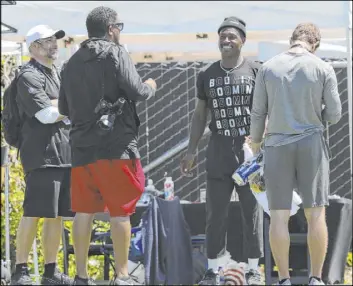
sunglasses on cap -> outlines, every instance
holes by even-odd
[[[40,45],[44,45],[45,44],[56,42],[57,38],[54,36],[46,38],[45,38],[34,41],[34,43],[36,43]]]

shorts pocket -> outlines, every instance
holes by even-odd
[[[124,173],[128,176],[130,182],[135,188],[139,194],[142,194],[144,190],[143,182],[140,182],[140,181],[137,175],[136,177],[137,169],[133,162],[132,167],[134,170],[134,172],[133,173],[127,164],[123,165],[122,169]]]

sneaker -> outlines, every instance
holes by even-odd
[[[57,268],[53,276],[51,277],[42,276],[41,285],[74,285],[74,279],[73,279],[66,275],[57,270]]]
[[[23,271],[18,272],[13,274],[11,278],[11,285],[33,285],[33,282],[29,274],[29,273],[28,269],[25,268],[21,270]]]
[[[115,278],[111,281],[109,285],[138,285],[135,280],[133,280],[130,276],[124,277],[119,277],[119,278],[115,276]]]
[[[308,286],[309,285],[325,285],[323,281],[320,279],[320,280],[314,277],[310,277],[309,282]]]
[[[292,285],[290,279],[287,279],[283,281],[280,281],[276,284],[279,285]]]
[[[214,272],[213,269],[208,269],[205,274],[201,281],[200,281],[198,285],[220,285],[220,276],[219,274]]]
[[[248,286],[249,285],[260,285],[261,283],[261,275],[259,271],[257,270],[251,269],[245,273],[245,278]]]
[[[93,280],[89,278],[90,279],[84,279],[76,275],[73,283],[75,283],[72,285],[96,285],[93,281]]]

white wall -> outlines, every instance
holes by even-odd
[[[289,41],[264,42],[258,42],[258,60],[262,61],[266,61],[275,56],[289,49]],[[323,40],[320,45],[319,49],[314,54],[321,58],[329,58],[342,59],[346,59],[347,55],[347,50],[345,46],[334,44],[328,43],[328,41]]]

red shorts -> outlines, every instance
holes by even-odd
[[[136,205],[144,190],[145,178],[140,161],[136,159],[132,160],[98,160],[97,162],[83,166],[72,168],[71,185],[71,201],[72,211],[82,213],[93,213],[109,211],[111,217],[118,216],[128,216],[134,213]]]

